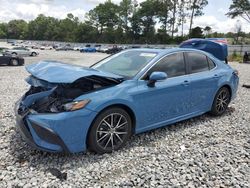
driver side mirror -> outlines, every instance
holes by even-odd
[[[151,74],[149,78],[148,83],[147,82],[148,87],[154,87],[156,82],[158,81],[167,79],[167,74],[164,72],[155,72],[151,73]]]

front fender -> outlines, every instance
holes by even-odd
[[[132,110],[132,112],[134,108],[135,110],[135,106],[134,106],[132,101],[123,99],[113,99],[115,100],[110,100],[100,104],[96,104],[96,107],[93,103],[93,106],[92,104],[90,108],[88,105],[88,109],[93,110],[91,111],[97,112],[97,113],[110,106],[117,105],[122,105],[126,106]]]
[[[131,109],[131,111],[134,113],[135,117],[137,113],[135,110],[135,106],[133,98],[133,94],[137,89],[137,83],[130,83],[134,81],[128,81],[125,83],[123,83],[113,87],[102,90],[89,93],[81,96],[76,99],[75,100],[75,101],[87,99],[89,99],[92,101],[84,108],[86,108],[97,113],[101,112],[104,109],[110,106],[117,105],[123,105]]]

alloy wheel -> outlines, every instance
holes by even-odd
[[[229,95],[229,94],[228,90],[221,90],[217,97],[216,102],[216,109],[219,113],[223,113],[226,109],[228,105],[230,100]]]
[[[120,147],[124,142],[126,138],[129,133],[129,130],[128,121],[125,116],[119,113],[111,113],[102,119],[96,130],[96,142],[100,148],[101,147],[104,150],[114,150]]]

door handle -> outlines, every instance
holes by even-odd
[[[182,85],[187,86],[188,86],[190,82],[187,80],[185,80],[182,84]]]
[[[214,74],[213,78],[219,78],[220,76],[218,74]]]

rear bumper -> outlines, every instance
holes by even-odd
[[[237,94],[237,92],[239,84],[239,77],[235,75],[234,74],[231,82],[232,84],[231,90],[232,88],[232,93],[231,100],[234,100],[236,98]]]

